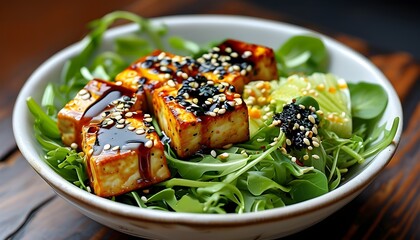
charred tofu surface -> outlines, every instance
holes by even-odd
[[[149,104],[148,107],[152,109],[152,95],[154,90],[166,85],[174,86],[180,83],[191,75],[197,74],[198,69],[194,59],[173,54],[156,50],[151,55],[140,58],[129,67],[115,77],[116,83],[121,82],[123,86],[126,86],[135,90],[138,89],[145,92],[147,100]]]
[[[83,128],[84,144],[84,152],[86,152],[87,165],[91,183],[95,194],[104,197],[119,195],[134,190],[152,185],[168,178],[170,174],[166,164],[166,159],[164,155],[164,148],[160,140],[151,123],[152,119],[150,115],[139,112],[128,112],[124,114],[120,112],[112,113],[105,117],[101,124],[92,124]]]
[[[83,89],[79,91],[75,98],[68,102],[63,109],[60,110],[58,114],[58,127],[62,135],[62,140],[64,144],[69,146],[74,143],[79,147],[81,146],[82,138],[81,132],[84,125],[88,124],[92,121],[101,122],[101,114],[104,112],[109,112],[135,109],[139,109],[142,104],[143,100],[136,97],[135,91],[123,87],[111,82],[96,79],[90,81]]]
[[[222,148],[228,145],[249,140],[249,127],[247,106],[241,97],[244,85],[254,80],[270,80],[278,78],[276,64],[272,49],[262,46],[228,39],[196,59],[172,54],[158,50],[147,56],[140,58],[116,76],[115,81],[91,80],[58,114],[58,125],[64,144],[83,150],[91,187],[94,193],[103,197],[115,196],[152,185],[171,177],[166,161],[163,144],[152,126],[152,117],[156,118],[160,128],[170,140],[169,144],[180,158],[186,158],[195,154],[202,149]]]
[[[200,65],[199,72],[202,72],[205,77],[212,79],[217,79],[228,83],[234,86],[239,93],[243,93],[244,85],[251,81],[258,80],[272,80],[278,78],[277,68],[273,50],[270,48],[264,46],[228,39],[216,47],[212,48],[209,52],[202,55],[197,61]]]
[[[198,150],[204,148],[220,148],[228,144],[242,142],[248,140],[249,134],[248,114],[246,105],[242,99],[240,94],[236,93],[234,87],[225,82],[209,80],[200,74],[194,77],[190,77],[177,87],[167,87],[156,90],[153,97],[154,112],[162,129],[171,140],[171,147],[175,150],[179,157],[187,157],[193,154]]]

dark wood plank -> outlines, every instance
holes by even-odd
[[[18,151],[11,155],[7,161],[0,164],[0,218],[0,239],[3,239],[17,231],[26,221],[33,211],[50,199],[56,195],[51,188],[37,175]]]
[[[16,149],[16,144],[13,133],[12,124],[12,119],[10,115],[9,117],[8,117],[1,119],[0,117],[0,134],[1,132],[0,139],[0,162],[4,159]]]

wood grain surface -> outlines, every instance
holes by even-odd
[[[375,181],[354,200],[337,212],[316,225],[284,239],[305,239],[319,237],[330,239],[420,239],[420,176],[420,122],[419,85],[420,65],[408,52],[379,50],[371,51],[374,47],[364,41],[341,32],[333,32],[308,23],[291,21],[289,16],[261,7],[250,1],[227,1],[215,0],[211,2],[192,0],[164,1],[156,0],[130,0],[108,1],[91,0],[87,1],[77,0],[69,2],[47,0],[41,1],[29,1],[17,0],[0,3],[0,28],[1,32],[0,45],[2,56],[0,60],[0,79],[1,83],[0,94],[0,239],[130,239],[134,238],[101,225],[84,216],[58,196],[51,189],[32,169],[16,147],[12,131],[11,115],[14,102],[21,87],[32,72],[47,58],[61,49],[81,39],[87,31],[85,27],[88,22],[114,10],[128,10],[146,17],[181,14],[194,14],[209,13],[246,15],[298,24],[324,33],[340,41],[366,56],[383,71],[395,88],[403,104],[404,116],[404,132],[397,151],[391,162]]]

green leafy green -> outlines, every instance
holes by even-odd
[[[290,38],[276,51],[276,56],[279,63],[279,70],[282,76],[288,76],[295,73],[302,73],[306,75],[311,74],[315,72],[326,72],[327,70],[329,60],[326,48],[324,44],[320,38],[312,36],[301,35],[297,35]]]
[[[300,202],[314,198],[322,195],[328,192],[328,181],[325,175],[321,172],[317,170],[313,170],[312,172],[308,173],[297,179],[293,180],[289,183],[291,189],[289,193],[294,202]]]
[[[353,117],[357,118],[366,119],[372,119],[376,117],[382,113],[386,107],[388,98],[386,93],[384,89],[380,85],[364,82],[360,82],[356,84],[349,84],[351,101],[352,103],[352,113]]]

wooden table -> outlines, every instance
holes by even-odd
[[[114,10],[129,10],[146,17],[178,14],[199,13],[216,13],[248,15],[294,23],[284,15],[248,2],[234,1],[227,2],[215,0],[210,4],[196,0],[163,1],[155,0],[144,1],[122,0],[117,1],[77,0],[66,3],[59,1],[29,1],[15,0],[1,3],[0,14],[1,37],[0,42],[1,53],[0,92],[0,238],[27,239],[126,239],[134,238],[112,230],[93,221],[81,214],[53,192],[49,186],[32,170],[17,148],[13,138],[11,118],[12,109],[17,93],[33,70],[55,52],[80,39],[87,31],[85,27],[88,22]],[[307,239],[316,236],[338,239],[420,239],[419,225],[420,221],[420,183],[419,179],[420,161],[420,122],[419,85],[420,67],[410,54],[402,52],[390,52],[376,49],[362,40],[336,32],[328,32],[318,26],[306,24],[307,27],[322,31],[355,49],[371,59],[386,75],[394,85],[402,101],[404,112],[404,133],[396,154],[388,166],[363,193],[346,206],[322,222],[286,239]]]

